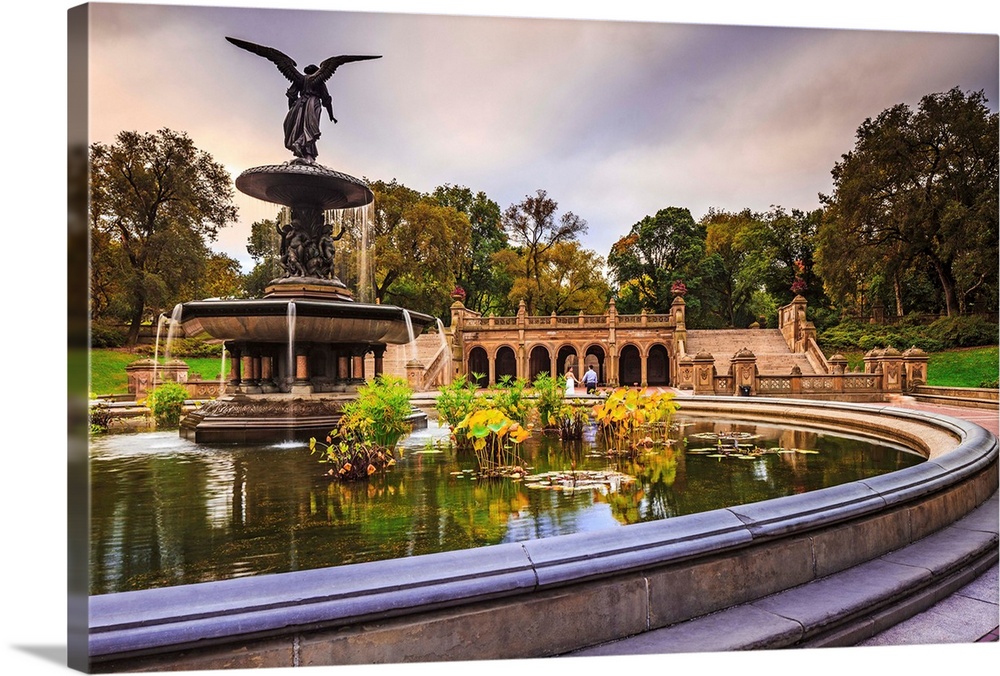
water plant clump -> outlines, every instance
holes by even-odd
[[[344,405],[338,427],[329,434],[324,443],[311,437],[309,445],[312,454],[320,453],[320,462],[333,465],[326,474],[332,478],[342,480],[360,480],[387,469],[396,463],[398,441],[412,429],[409,420],[412,409],[410,402],[412,391],[404,380],[395,376],[380,375],[368,385],[360,387],[356,399]]]
[[[158,386],[149,393],[146,399],[146,403],[153,415],[157,428],[174,428],[178,426],[183,412],[183,406],[189,395],[187,389],[179,383],[168,382]]]
[[[632,456],[669,442],[668,436],[671,419],[678,406],[671,393],[619,388],[610,393],[604,402],[595,406],[593,412],[609,455]]]
[[[516,478],[523,477],[526,473],[518,451],[520,444],[530,436],[528,429],[521,423],[508,417],[505,412],[497,408],[488,408],[471,412],[457,427],[470,440],[480,469],[478,473],[481,478],[511,477]]]

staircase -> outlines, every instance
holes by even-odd
[[[383,373],[407,379],[406,364],[413,358],[425,368],[424,389],[433,389],[447,382],[451,367],[450,342],[448,349],[443,351],[440,334],[436,333],[420,334],[412,345],[387,345],[383,360]],[[365,357],[365,372],[370,377],[374,372],[374,359],[370,354]]]
[[[690,357],[700,352],[706,352],[714,356],[716,371],[720,376],[729,372],[730,360],[735,353],[744,347],[750,350],[756,357],[759,374],[786,375],[790,373],[793,366],[798,366],[804,376],[818,373],[804,353],[792,353],[779,329],[720,329],[718,330],[688,330],[685,351]]]

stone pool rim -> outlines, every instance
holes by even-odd
[[[438,659],[488,659],[555,654],[672,624],[845,569],[906,545],[958,520],[996,491],[997,438],[974,423],[949,416],[886,405],[757,398],[699,397],[679,399],[684,417],[721,416],[746,422],[800,424],[889,437],[924,454],[928,459],[918,465],[867,479],[791,496],[606,530],[382,561],[89,597],[89,649],[92,666],[129,669],[151,659],[195,666],[224,652],[231,667],[260,665],[261,654],[277,656],[274,666],[431,660],[394,644],[392,626],[445,626],[460,619],[464,626],[479,621],[496,628],[512,607],[530,613],[559,610],[569,630],[536,645],[455,645]],[[717,567],[737,565],[748,573],[740,585],[721,581],[689,601],[658,602],[660,581]],[[616,620],[590,627],[585,609],[577,617],[567,613],[567,591],[589,597],[612,593],[621,610]],[[851,527],[879,531],[872,543],[859,544],[852,539]],[[780,580],[766,574],[768,565],[787,571]],[[355,644],[364,632],[368,653]],[[340,647],[355,642],[348,658]],[[848,547],[825,546],[836,539]]]

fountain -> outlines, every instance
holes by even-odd
[[[327,434],[339,420],[341,407],[370,376],[380,375],[386,344],[407,344],[435,318],[394,306],[356,302],[347,286],[334,273],[334,244],[346,233],[343,225],[336,235],[328,213],[372,204],[374,196],[363,181],[316,163],[315,141],[319,136],[320,105],[334,115],[325,83],[340,64],[380,57],[370,56],[336,56],[298,72],[293,61],[276,50],[228,37],[233,44],[270,59],[291,82],[290,109],[285,121],[285,145],[296,157],[288,162],[246,169],[235,181],[237,189],[249,196],[289,208],[290,222],[278,225],[282,275],[268,283],[263,298],[248,300],[203,300],[181,304],[178,321],[187,336],[204,335],[221,341],[233,360],[226,395],[185,417],[180,435],[197,442],[257,442],[302,439]],[[376,373],[364,374],[364,356],[373,353]]]

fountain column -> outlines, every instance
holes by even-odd
[[[381,345],[376,347],[373,349],[374,363],[374,376],[377,377],[383,374],[384,366],[384,356],[387,346]]]
[[[308,360],[306,352],[301,349],[297,349],[295,356],[295,377],[291,387],[292,394],[311,394],[313,391],[313,387],[308,378]]]

